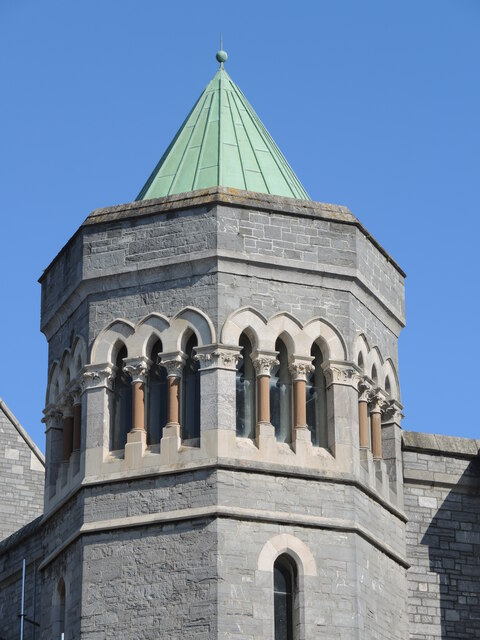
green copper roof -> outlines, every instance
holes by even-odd
[[[240,90],[226,72],[222,62],[221,66],[194,106],[138,196],[136,200],[144,200],[216,186],[222,186],[306,200],[310,198],[270,135]]]

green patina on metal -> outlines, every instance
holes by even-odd
[[[310,201],[307,193],[268,132],[239,88],[231,79],[223,67],[223,63],[227,58],[226,53],[222,51],[216,54],[221,66],[194,106],[136,199],[145,200],[217,186],[229,187]]]

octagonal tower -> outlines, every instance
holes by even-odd
[[[134,203],[93,211],[42,276],[42,330],[49,341],[49,372],[45,418],[47,437],[45,509],[49,521],[42,581],[43,638],[53,638],[63,624],[66,638],[295,638],[407,638],[405,532],[402,492],[397,338],[404,324],[404,273],[346,207],[313,203],[251,106],[223,68],[224,56],[219,70],[199,99]]]

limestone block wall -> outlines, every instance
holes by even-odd
[[[39,516],[43,511],[44,477],[45,473],[43,456],[39,450],[5,404],[0,397],[0,476],[1,480],[0,503],[0,541],[27,523]]]
[[[480,440],[474,440],[409,432],[403,432],[403,445],[405,510],[409,519],[406,530],[407,556],[411,566],[408,572],[410,632],[411,640],[464,639],[479,638],[480,608],[480,456]]]

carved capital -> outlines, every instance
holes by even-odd
[[[148,358],[142,357],[138,357],[136,358],[128,358],[124,360],[124,365],[123,369],[126,373],[130,375],[132,379],[132,383],[138,383],[145,384],[151,362]]]
[[[295,381],[306,381],[308,375],[314,372],[315,368],[313,364],[313,358],[297,357],[294,356],[290,359],[288,368],[294,382]]]
[[[111,388],[116,369],[113,365],[107,364],[101,364],[99,365],[89,365],[85,366],[81,373],[80,380],[80,385],[82,393],[93,389],[104,388]]]
[[[327,387],[333,384],[337,384],[341,385],[350,386],[357,388],[359,380],[359,372],[354,366],[344,363],[329,362],[322,364],[322,366],[326,380]]]
[[[196,354],[193,358],[200,363],[200,369],[208,369],[219,368],[231,370],[235,370],[237,366],[238,361],[241,356],[239,347],[212,345],[205,347],[199,347],[195,348]]]
[[[73,417],[73,399],[70,393],[66,389],[61,395],[57,403],[57,406],[63,417],[64,418]]]
[[[52,429],[57,430],[62,430],[62,414],[55,405],[48,405],[44,410],[44,416],[41,421],[46,425],[46,432]]]
[[[80,404],[82,391],[80,383],[76,380],[74,380],[68,387],[67,389],[72,398],[72,402],[74,406]]]
[[[369,402],[372,394],[372,386],[364,376],[359,378],[358,384],[359,402]]]
[[[384,410],[387,404],[385,397],[379,389],[376,389],[371,391],[370,398],[370,413],[383,413]]]
[[[182,371],[188,356],[179,350],[178,352],[163,353],[159,354],[158,359],[158,364],[165,368],[167,371],[167,377],[172,378],[170,377],[180,378],[182,375]]]
[[[255,351],[251,356],[252,361],[257,377],[264,376],[270,376],[272,369],[276,366],[280,364],[276,352],[261,352]]]
[[[382,422],[394,422],[401,425],[401,421],[404,416],[402,412],[403,407],[400,403],[395,400],[391,400],[386,402],[383,408],[382,417]]]

